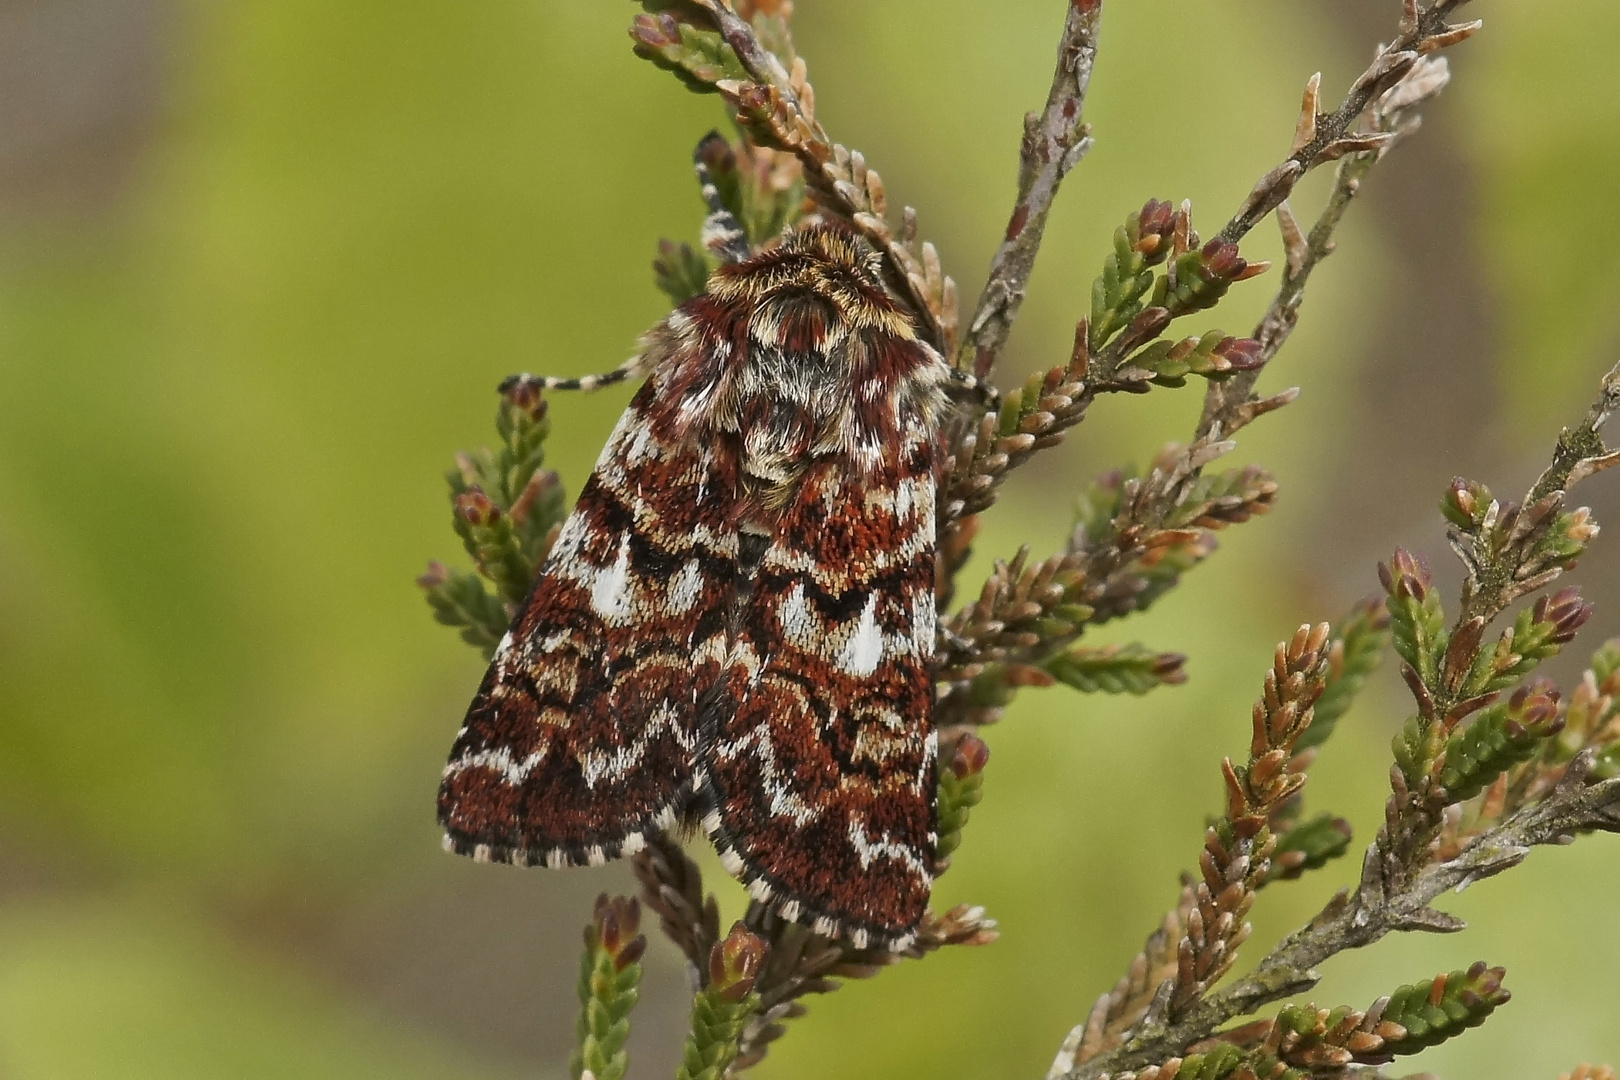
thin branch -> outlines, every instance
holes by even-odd
[[[1572,432],[1567,429],[1561,433],[1552,462],[1530,491],[1525,504],[1532,504],[1556,492],[1565,491],[1590,475],[1619,463],[1614,452],[1606,448],[1600,435],[1601,429],[1610,417],[1620,410],[1620,362],[1604,376],[1600,393],[1580,426]]]
[[[1436,96],[1449,82],[1449,70],[1443,57],[1423,58],[1402,64],[1400,79],[1386,89],[1363,136],[1380,139],[1374,148],[1341,155],[1329,200],[1307,236],[1302,233],[1285,197],[1274,203],[1284,240],[1286,256],[1278,292],[1252,335],[1261,345],[1260,358],[1267,362],[1279,352],[1297,324],[1307,282],[1316,268],[1335,250],[1334,234],[1369,171],[1399,141],[1419,126],[1412,109]],[[1209,386],[1197,434],[1206,436],[1219,423],[1223,432],[1232,434],[1239,407],[1250,400],[1263,367],[1256,367]],[[1324,137],[1314,108],[1319,77],[1313,77],[1307,91],[1295,139],[1310,132],[1307,146]],[[1391,53],[1385,50],[1356,84],[1382,82],[1369,77],[1387,63]],[[1234,228],[1230,222],[1222,235]]]
[[[1387,894],[1382,890],[1377,844],[1369,846],[1361,886],[1355,894],[1341,892],[1311,924],[1280,942],[1252,972],[1198,1004],[1174,1024],[1154,1024],[1137,1031],[1115,1051],[1100,1056],[1064,1074],[1068,1080],[1085,1080],[1161,1062],[1178,1054],[1228,1021],[1315,986],[1321,978],[1315,967],[1339,952],[1372,944],[1394,930],[1449,932],[1463,928],[1461,921],[1428,906],[1441,894],[1492,876],[1521,863],[1534,846],[1566,842],[1565,838],[1587,830],[1620,831],[1620,777],[1591,785],[1586,784],[1595,754],[1588,750],[1574,760],[1563,782],[1546,801],[1522,809],[1497,827],[1478,837],[1452,860],[1431,865],[1398,892]]]
[[[720,940],[719,909],[714,895],[705,895],[701,871],[695,862],[688,857],[679,843],[666,836],[654,835],[646,847],[632,859],[632,870],[642,887],[644,904],[660,916],[662,930],[686,957],[699,984],[705,978],[707,961],[714,944]]]
[[[1300,177],[1318,165],[1343,157],[1346,153],[1372,149],[1385,140],[1376,138],[1370,144],[1350,131],[1372,102],[1404,78],[1422,56],[1466,39],[1481,26],[1476,22],[1454,26],[1445,23],[1450,13],[1470,0],[1441,0],[1426,9],[1409,0],[1399,33],[1353,84],[1345,99],[1333,113],[1300,119],[1290,156],[1260,179],[1246,201],[1219,234],[1220,239],[1236,243],[1287,197]],[[1315,94],[1307,93],[1307,106],[1314,114]]]
[[[1339,952],[1370,945],[1393,931],[1455,932],[1464,928],[1463,921],[1429,906],[1444,891],[1460,889],[1522,863],[1534,846],[1567,843],[1580,833],[1598,830],[1620,833],[1620,777],[1592,782],[1599,748],[1589,745],[1574,756],[1558,782],[1544,798],[1520,807],[1498,824],[1467,841],[1452,857],[1437,861],[1424,833],[1395,833],[1392,826],[1429,812],[1426,806],[1409,807],[1400,767],[1391,770],[1396,792],[1389,809],[1390,822],[1366,851],[1360,883],[1355,893],[1341,892],[1309,925],[1284,939],[1250,972],[1216,994],[1192,1002],[1179,1016],[1173,1008],[1146,1008],[1144,1019],[1109,1051],[1087,1060],[1087,1048],[1110,1044],[1100,1035],[1114,1010],[1100,1002],[1088,1022],[1072,1032],[1058,1058],[1068,1080],[1084,1080],[1166,1062],[1237,1017],[1315,986],[1321,978],[1315,967]],[[1564,431],[1544,481],[1554,486],[1542,500],[1563,499],[1562,487],[1614,457],[1601,439],[1601,427],[1620,407],[1620,367],[1619,363],[1604,377],[1597,397],[1580,427]],[[1176,982],[1167,978],[1153,998],[1170,1007]],[[1143,994],[1131,986],[1127,995],[1139,1001]]]
[[[1044,113],[1027,115],[1022,143],[1017,199],[1002,243],[993,260],[988,279],[973,314],[957,358],[957,367],[970,367],[981,379],[988,374],[1005,344],[1025,296],[1026,287],[1042,240],[1049,212],[1064,179],[1093,145],[1081,115],[1096,55],[1102,0],[1071,0],[1058,51],[1058,60]]]

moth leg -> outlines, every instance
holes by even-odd
[[[693,163],[703,199],[710,211],[702,226],[701,241],[705,248],[726,263],[738,263],[746,260],[752,255],[746,234],[737,218],[724,204],[706,160],[712,154],[731,155],[730,147],[718,132],[711,132],[698,145],[694,153]]]
[[[988,382],[980,379],[971,372],[953,367],[949,369],[949,383],[948,390],[971,399],[987,412],[999,410],[1001,400],[998,389]]]
[[[947,654],[964,655],[971,655],[973,644],[955,632],[948,626],[941,621],[936,628],[936,655],[942,656]]]
[[[649,356],[643,354],[635,357],[613,370],[605,373],[568,378],[537,376],[527,373],[511,375],[502,381],[497,391],[504,394],[521,385],[547,391],[558,390],[576,390],[591,391],[629,379],[647,374],[655,364]]]

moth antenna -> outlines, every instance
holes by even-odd
[[[527,373],[510,375],[499,384],[498,392],[504,394],[521,384],[546,391],[561,390],[574,390],[593,391],[602,387],[612,385],[646,373],[650,366],[645,356],[637,356],[609,372],[569,378],[538,376]]]
[[[697,145],[693,159],[694,170],[699,181],[702,198],[710,211],[702,226],[701,241],[705,248],[727,263],[738,263],[746,260],[752,255],[746,234],[737,218],[724,204],[709,165],[709,160],[725,160],[733,157],[729,144],[718,132],[712,131]]]

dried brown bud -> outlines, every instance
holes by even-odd
[[[635,16],[629,34],[640,44],[655,50],[680,43],[679,24],[673,16],[667,13],[657,15],[643,14]]]
[[[492,524],[500,518],[502,510],[482,491],[476,487],[456,497],[455,510],[460,516],[473,525],[484,526]]]
[[[738,922],[732,928],[725,939],[715,944],[711,950],[709,962],[709,989],[728,1001],[740,1001],[752,992],[756,978],[763,966],[768,950],[766,943]]]
[[[1425,559],[1413,555],[1403,548],[1397,548],[1389,563],[1379,565],[1378,570],[1380,580],[1387,592],[1396,597],[1409,596],[1419,601],[1425,599],[1432,584],[1432,573]]]
[[[1577,632],[1590,618],[1594,610],[1593,605],[1582,601],[1576,586],[1568,586],[1552,596],[1540,596],[1533,609],[1533,617],[1537,623],[1554,623],[1554,632],[1548,639],[1549,643],[1564,644],[1574,639]]]
[[[1259,369],[1265,363],[1260,342],[1249,338],[1233,338],[1227,337],[1214,349],[1214,354],[1225,362],[1225,366],[1234,371],[1250,371]]]
[[[971,733],[967,733],[959,740],[950,762],[951,771],[959,779],[964,779],[981,773],[986,766],[990,755],[990,749],[986,741]]]
[[[1209,277],[1229,281],[1235,280],[1247,270],[1249,264],[1239,254],[1239,250],[1236,244],[1216,238],[1205,244],[1200,253],[1203,268]]]
[[[502,384],[500,391],[505,400],[537,421],[545,417],[548,410],[548,402],[544,399],[541,387],[538,383],[526,378],[515,378]],[[661,241],[660,248],[666,245],[669,241]]]
[[[1165,251],[1167,239],[1172,238],[1176,228],[1176,209],[1171,203],[1150,199],[1138,214],[1136,221],[1136,235],[1133,245],[1138,252],[1151,256]]]
[[[637,932],[640,918],[640,904],[635,898],[611,897],[601,894],[596,901],[593,910],[593,918],[599,941],[604,949],[611,953],[618,953]]]

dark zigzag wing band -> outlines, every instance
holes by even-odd
[[[554,866],[595,864],[639,850],[651,833],[670,830],[690,800],[696,699],[719,676],[726,648],[723,610],[736,568],[736,537],[713,526],[726,520],[733,489],[710,448],[668,446],[654,435],[644,413],[659,394],[654,380],[643,387],[622,417],[510,633],[502,641],[451,751],[438,799],[448,849],[484,860]]]
[[[861,479],[844,462],[827,461],[807,473],[758,569],[750,601],[713,709],[699,719],[714,741],[700,771],[698,796],[703,823],[728,870],[741,879],[755,898],[821,934],[899,950],[912,944],[930,892],[934,867],[936,739],[929,722],[933,697],[930,663],[934,644],[934,497],[931,441],[925,429],[909,429],[891,474]]]

